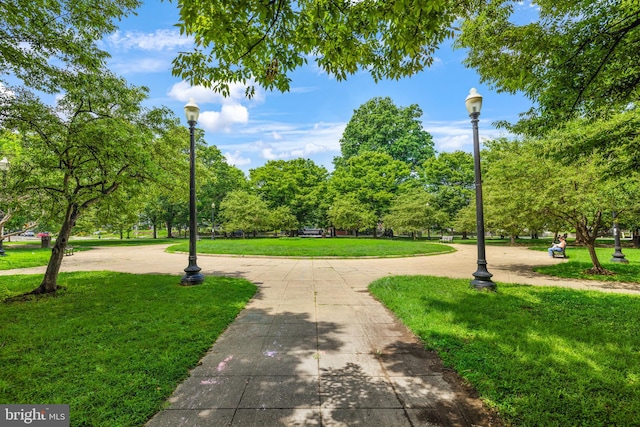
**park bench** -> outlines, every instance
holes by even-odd
[[[553,251],[552,253],[552,257],[555,258],[568,258],[565,251],[566,251],[566,247],[558,251]]]
[[[74,254],[74,248],[70,246],[69,246],[65,248],[65,256],[70,256]]]
[[[447,243],[452,243],[453,241],[453,236],[446,236],[444,235],[440,237],[440,242]]]
[[[298,235],[300,237],[322,237],[323,235],[323,230],[321,229],[315,229],[307,228],[309,229],[305,229],[299,230]]]

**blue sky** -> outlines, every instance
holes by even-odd
[[[291,91],[286,93],[258,91],[254,99],[245,99],[243,87],[235,87],[227,99],[201,87],[193,87],[171,75],[171,61],[179,51],[190,50],[192,40],[180,36],[175,24],[178,20],[177,6],[171,3],[154,1],[145,3],[137,14],[119,23],[119,31],[105,38],[100,46],[112,55],[109,66],[115,73],[123,76],[132,84],[147,86],[150,90],[149,106],[165,105],[173,110],[185,123],[183,107],[192,96],[201,109],[198,127],[204,129],[206,142],[220,149],[230,163],[246,172],[263,165],[269,160],[308,158],[332,171],[332,159],[340,154],[339,142],[344,128],[356,109],[373,97],[390,97],[397,106],[419,105],[423,112],[422,120],[424,129],[432,135],[438,152],[461,150],[472,152],[471,125],[463,102],[472,86],[484,96],[480,127],[481,140],[505,135],[503,131],[493,128],[492,123],[498,120],[516,121],[519,113],[531,108],[531,102],[520,95],[500,94],[479,83],[478,73],[463,66],[464,52],[445,46],[437,53],[434,65],[415,76],[397,81],[374,82],[367,73],[361,72],[341,82],[321,72],[312,62],[292,74]]]

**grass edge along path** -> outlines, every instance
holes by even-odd
[[[440,243],[422,240],[398,240],[362,238],[259,238],[257,239],[228,239],[202,240],[198,242],[197,251],[200,254],[260,256],[305,257],[339,257],[344,258],[367,257],[399,257],[441,254],[456,251],[451,247]],[[188,240],[169,247],[167,252],[188,252]]]
[[[179,277],[166,275],[138,275],[108,272],[60,273],[59,284],[67,288],[54,297],[43,297],[25,302],[0,303],[0,323],[2,327],[0,346],[0,404],[70,404],[71,426],[141,426],[162,408],[166,400],[256,292],[256,286],[246,280],[208,276],[202,285],[189,287],[179,286]],[[0,276],[0,285],[14,294],[20,294],[35,287],[42,275]]]
[[[417,335],[424,341],[426,347],[437,352],[447,366],[455,370],[478,391],[481,398],[509,424],[520,426],[554,426],[577,425],[601,426],[618,425],[640,425],[640,315],[640,297],[551,287],[537,287],[499,283],[497,293],[481,293],[469,288],[469,280],[418,276],[397,276],[377,280],[370,285],[371,292],[389,308]]]
[[[611,275],[594,275],[588,274],[585,272],[593,266],[587,249],[582,247],[568,247],[567,251],[568,261],[546,266],[540,266],[533,269],[536,272],[550,276],[583,280],[595,280],[619,282],[636,283],[640,282],[640,250],[633,248],[625,248],[623,252],[629,264],[610,262],[614,249],[612,248],[596,248],[596,253],[603,267],[615,274]]]

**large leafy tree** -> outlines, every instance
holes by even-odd
[[[482,81],[490,84],[499,90],[511,93],[521,91],[538,104],[537,108],[529,112],[527,123],[518,130],[539,134],[561,122],[577,116],[607,113],[612,106],[624,106],[630,102],[636,102],[640,93],[640,64],[637,60],[638,45],[640,41],[640,9],[636,1],[614,0],[599,1],[581,0],[558,1],[554,0],[535,0],[538,16],[533,19],[515,19],[514,14],[519,1],[501,0],[486,3],[462,25],[462,33],[457,42],[458,46],[468,49],[467,65],[478,70]]]
[[[279,207],[288,207],[299,223],[298,226],[316,226],[321,222],[323,215],[323,200],[327,185],[328,173],[324,167],[316,165],[312,160],[299,158],[287,161],[282,160],[270,161],[258,168],[250,170],[250,184],[255,191],[268,205],[272,209]]]
[[[13,0],[0,2],[0,79],[11,73],[23,81],[25,85],[39,90],[56,91],[69,74],[81,70],[95,71],[101,68],[107,56],[105,52],[97,48],[95,42],[116,29],[114,22],[129,14],[142,3],[137,0],[103,0],[87,1],[65,0]]]
[[[322,70],[341,80],[365,68],[376,81],[385,78],[395,79],[416,73],[432,63],[434,50],[446,38],[452,36],[454,22],[472,2],[468,1],[430,0],[376,1],[274,0],[270,1],[244,0],[231,1],[223,0],[188,1],[178,0],[181,33],[194,36],[195,44],[193,51],[181,53],[174,61],[174,74],[194,84],[203,84],[223,93],[228,92],[230,83],[254,81],[262,87],[288,91],[291,72],[313,59]]]
[[[427,230],[433,225],[439,222],[442,213],[438,211],[435,205],[433,196],[422,189],[418,188],[414,188],[397,196],[390,207],[389,213],[384,216],[384,227],[393,229],[397,233],[411,233],[416,240],[417,233],[423,230]]]
[[[460,151],[449,153],[444,151],[424,162],[423,168],[419,171],[421,178],[427,189],[434,197],[433,204],[447,216],[446,222],[455,218],[459,211],[470,203],[474,197],[474,166],[472,153]]]
[[[567,163],[578,160],[582,157],[596,154],[607,167],[604,171],[610,176],[617,176],[622,179],[631,173],[640,169],[640,109],[637,105],[620,112],[613,112],[609,115],[595,119],[591,118],[579,118],[569,121],[547,133],[544,138],[548,143],[545,151],[559,162]]]
[[[0,248],[2,247],[2,243],[5,239],[23,232],[34,227],[39,223],[35,220],[41,216],[37,211],[37,206],[34,202],[33,194],[22,190],[20,177],[12,171],[13,167],[13,163],[20,162],[20,156],[21,148],[19,142],[19,136],[3,129],[0,133],[0,159],[6,162],[0,170]],[[7,231],[9,227],[14,231]]]
[[[413,169],[435,155],[434,146],[431,135],[422,128],[422,123],[418,120],[422,115],[422,111],[416,103],[406,107],[397,107],[390,97],[377,97],[368,101],[355,110],[353,115],[346,127],[340,141],[342,158],[337,161],[341,162],[357,155],[372,151],[387,153],[394,159],[405,162]]]
[[[139,105],[146,97],[146,90],[127,85],[123,80],[105,72],[99,75],[78,75],[73,86],[60,99],[56,108],[49,107],[28,92],[20,91],[12,102],[0,104],[0,117],[4,127],[20,133],[23,149],[20,163],[13,165],[12,172],[20,176],[23,190],[38,193],[39,199],[49,213],[59,221],[60,228],[43,281],[35,293],[50,293],[56,291],[58,273],[71,232],[80,214],[120,188],[152,177],[161,167],[163,161],[171,158],[173,153],[160,153],[154,142],[162,127],[175,127],[179,123],[166,110],[148,112]]]
[[[377,225],[378,219],[374,212],[361,204],[354,194],[349,194],[342,197],[337,198],[329,208],[327,215],[329,223],[334,227],[340,229],[358,232],[369,229],[375,229]]]
[[[542,140],[529,140],[514,142],[504,141],[491,145],[492,166],[488,168],[485,190],[489,205],[494,200],[506,202],[500,195],[504,194],[518,199],[516,203],[487,209],[497,215],[490,219],[496,223],[505,222],[510,223],[512,216],[519,218],[518,222],[526,224],[527,218],[543,217],[555,224],[563,223],[575,229],[578,241],[587,246],[593,265],[591,272],[597,274],[609,273],[602,267],[595,250],[595,243],[602,230],[606,230],[611,224],[613,212],[624,212],[636,206],[640,188],[637,173],[630,174],[624,183],[607,173],[608,167],[598,154],[585,155],[569,164],[563,164],[545,154],[552,141]],[[571,138],[577,135],[566,134],[564,138]],[[494,167],[500,163],[502,167]]]
[[[358,201],[360,208],[373,214],[377,221],[381,220],[383,215],[387,213],[393,199],[409,183],[411,172],[409,167],[406,163],[393,159],[388,154],[376,152],[369,152],[348,159],[343,166],[338,167],[334,172],[330,180],[329,185],[334,202],[346,196]]]
[[[244,238],[247,232],[254,232],[266,230],[272,225],[272,222],[279,222],[271,218],[269,209],[267,205],[259,196],[250,193],[244,190],[237,190],[229,193],[221,203],[221,217],[223,228],[228,232],[233,232],[240,229]],[[280,210],[280,214],[285,213]]]
[[[197,162],[201,166],[198,171],[197,177],[199,184],[197,189],[199,206],[198,209],[201,218],[208,218],[206,222],[210,222],[211,208],[213,202],[218,208],[222,200],[232,191],[245,189],[247,186],[247,180],[243,172],[235,166],[228,164],[226,159],[221,152],[214,144],[210,146],[197,146]]]
[[[516,237],[527,231],[534,233],[538,230],[561,227],[565,229],[573,226],[573,222],[543,214],[545,209],[557,202],[562,194],[550,195],[548,190],[557,174],[573,175],[573,171],[563,170],[559,163],[557,172],[548,169],[554,162],[546,158],[538,160],[539,153],[532,144],[517,140],[498,139],[493,141],[486,142],[487,150],[483,151],[483,164],[485,171],[483,177],[485,218],[492,229],[498,233],[508,235],[514,245]],[[538,194],[544,194],[539,201]],[[550,177],[544,177],[545,173],[549,173]],[[529,182],[532,178],[536,181]]]

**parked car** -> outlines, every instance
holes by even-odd
[[[48,236],[51,234],[48,232],[40,232],[39,234],[38,232],[38,237],[43,237]]]
[[[33,231],[27,231],[23,233],[22,232],[22,236],[29,237],[34,237],[35,235]]]

